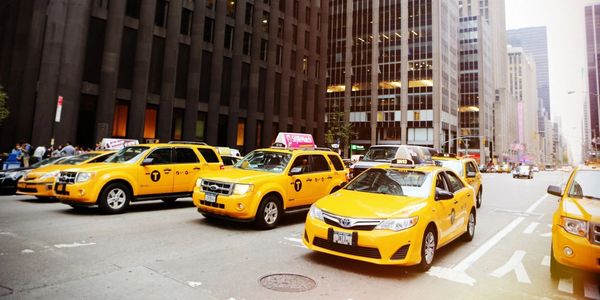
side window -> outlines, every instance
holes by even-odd
[[[114,154],[112,153],[107,153],[109,154],[104,154],[99,156],[91,161],[90,162],[90,163],[94,163],[103,162],[108,158]]]
[[[446,172],[446,177],[448,181],[448,184],[451,190],[449,191],[454,192],[458,191],[464,187],[464,186],[460,179],[452,172]]]
[[[301,167],[302,168],[302,172],[300,173],[308,173],[311,171],[310,168],[309,159],[311,158],[307,155],[301,155],[296,158],[293,163],[290,170],[297,167]]]
[[[172,153],[172,149],[170,148],[161,148],[154,150],[152,153],[147,156],[147,158],[152,158],[153,160],[152,165],[167,164],[168,164],[172,163],[172,159],[171,155]]]
[[[187,163],[198,163],[199,161],[198,157],[197,156],[194,151],[190,148],[176,148],[175,151],[175,162],[184,164]]]
[[[477,171],[477,170],[473,163],[472,162],[468,162],[466,167],[467,169],[467,173],[471,172],[476,173]]]
[[[209,148],[198,148],[198,150],[204,158],[208,163],[218,163],[220,162],[218,157],[214,150],[213,150]]]
[[[328,155],[328,157],[332,163],[336,171],[343,171],[345,168],[343,163],[339,156],[333,155]]]
[[[447,186],[445,178],[444,177],[442,172],[438,173],[436,180],[436,188],[439,188],[443,190],[449,191],[448,187]]]
[[[312,172],[328,172],[331,170],[329,165],[327,161],[323,155],[311,155],[312,159]]]

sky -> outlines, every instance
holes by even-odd
[[[586,67],[586,52],[584,6],[600,2],[600,0],[506,0],[506,21],[507,29],[513,29],[538,26],[547,26],[548,40],[551,108],[553,121],[560,118],[562,125],[562,130],[572,158],[575,163],[581,162],[583,102],[587,97],[587,80],[584,76],[584,71]],[[571,91],[576,93],[567,94]]]

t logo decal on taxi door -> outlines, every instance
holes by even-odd
[[[152,181],[154,182],[158,182],[160,179],[161,175],[159,171],[155,170],[151,172],[150,176]]]
[[[297,179],[294,183],[294,187],[297,192],[299,192],[302,188],[302,181],[299,179]]]

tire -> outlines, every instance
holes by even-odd
[[[421,261],[417,266],[420,272],[424,272],[428,271],[432,266],[435,255],[436,250],[437,240],[436,234],[432,228],[432,226],[428,226],[424,234],[421,249]]]
[[[127,186],[121,183],[111,183],[103,188],[98,201],[99,208],[105,213],[109,214],[113,214],[122,213],[126,211],[128,207],[131,200],[131,192]]]
[[[280,204],[279,200],[274,196],[266,196],[262,201],[257,211],[255,219],[256,226],[260,229],[267,230],[275,228],[277,224],[281,218],[283,211]]]
[[[516,179],[518,177],[515,175],[513,175],[513,178]]]
[[[473,240],[475,232],[476,222],[476,215],[474,210],[471,210],[468,221],[467,225],[467,229],[463,235],[462,237],[464,241],[469,242]]]
[[[479,208],[481,207],[482,201],[482,189],[480,188],[477,194],[476,199],[476,207]]]

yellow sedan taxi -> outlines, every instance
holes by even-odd
[[[581,166],[574,170],[571,175],[564,191],[559,186],[549,186],[547,192],[552,195],[560,197],[559,205],[553,216],[550,270],[552,277],[556,278],[574,269],[578,269],[593,272],[600,274],[600,165],[596,166]]]
[[[474,190],[450,169],[427,165],[414,166],[410,160],[399,160],[396,164],[379,166],[369,169],[351,181],[345,188],[325,197],[313,204],[306,219],[303,243],[310,249],[321,252],[356,260],[385,265],[418,265],[419,270],[426,271],[431,267],[437,249],[462,236],[468,241],[472,240],[475,232],[476,216]]]
[[[77,165],[82,165],[92,163],[102,162],[115,152],[113,151],[96,151],[77,155],[63,159],[55,164],[32,170],[17,183],[17,193],[23,195],[30,195],[39,198],[50,198],[54,196],[53,187],[56,178],[61,171]]]
[[[472,158],[464,157],[460,158],[453,154],[445,154],[434,156],[433,159],[437,164],[455,171],[464,181],[473,187],[476,192],[476,208],[481,208],[483,191],[482,178],[477,162]]]

